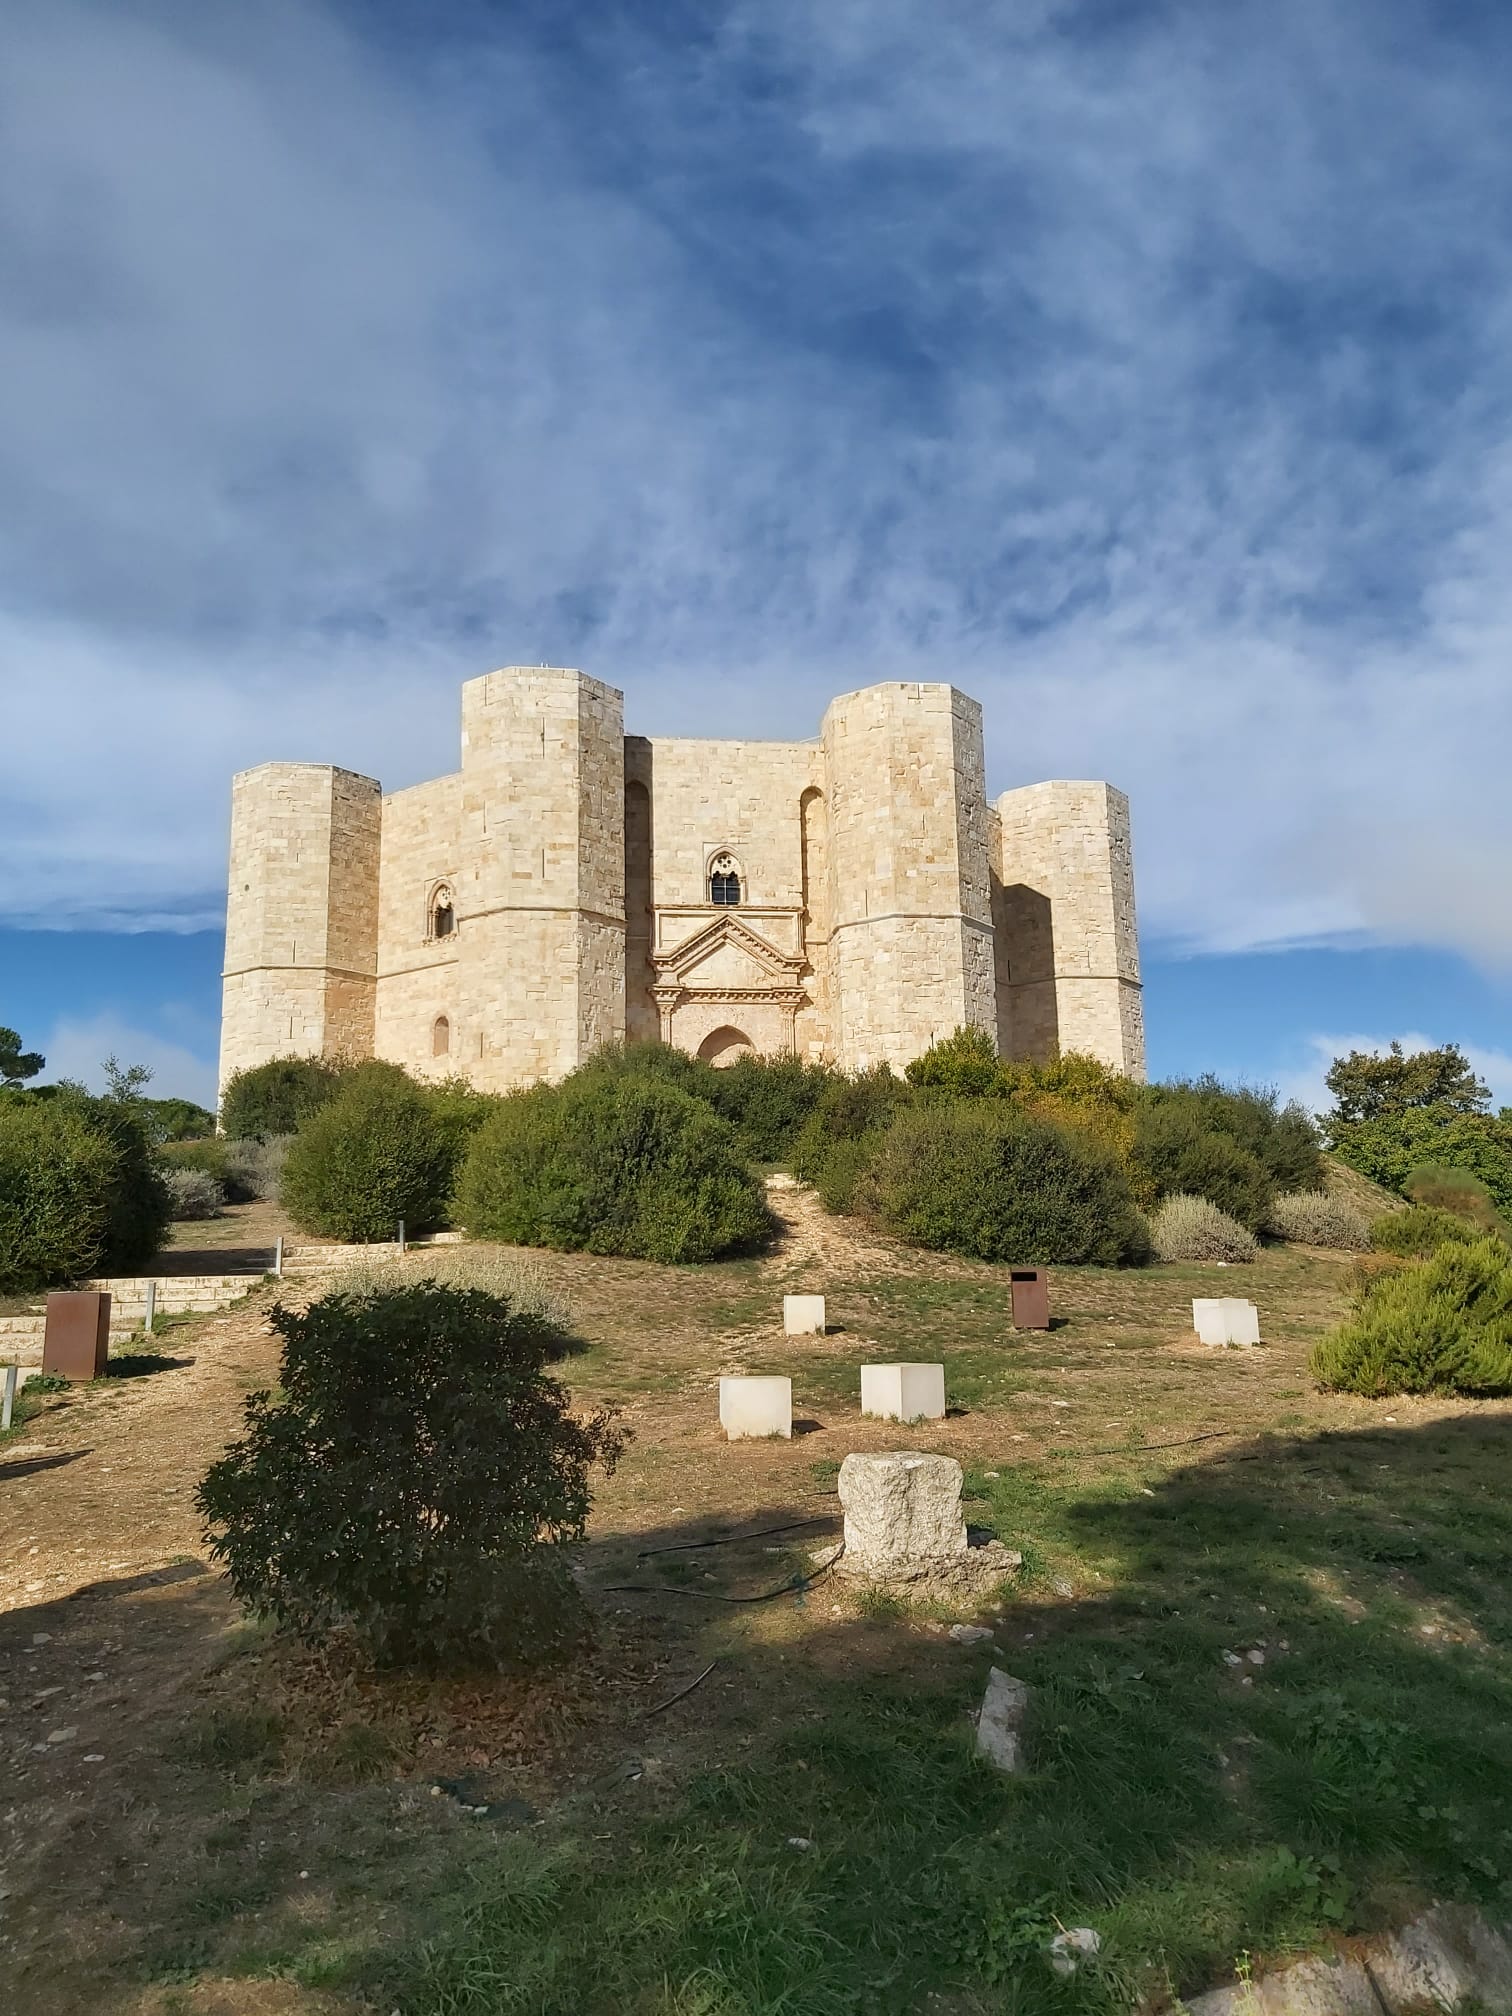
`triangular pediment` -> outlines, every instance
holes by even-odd
[[[747,988],[776,984],[789,985],[804,963],[803,958],[781,952],[743,920],[732,914],[711,920],[670,951],[657,956],[655,963],[660,976],[686,986]]]

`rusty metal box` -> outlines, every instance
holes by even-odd
[[[1013,1328],[1023,1330],[1048,1330],[1050,1326],[1047,1270],[1040,1268],[1011,1268],[1010,1273],[1011,1309]]]
[[[104,1374],[108,1361],[111,1295],[103,1291],[52,1292],[47,1296],[42,1364],[42,1372],[77,1381],[88,1381]]]

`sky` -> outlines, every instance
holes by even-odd
[[[503,662],[571,663],[622,688],[635,732],[810,736],[830,696],[882,678],[950,679],[985,705],[990,791],[1048,776],[1107,776],[1130,794],[1153,1069],[1212,1068],[1316,1098],[1331,1045],[1459,1039],[1512,1101],[1512,567],[1512,155],[1504,133],[1512,12],[1415,0],[1015,0],[574,0],[260,0],[10,0],[0,94],[0,1017],[67,1074],[92,1076],[105,1049],[153,1064],[162,1093],[212,1090],[229,775],[271,757],[338,762],[398,787],[456,767],[458,683]]]

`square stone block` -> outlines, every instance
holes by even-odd
[[[719,1384],[719,1418],[729,1440],[780,1436],[790,1438],[792,1433],[791,1379],[786,1377],[754,1376],[721,1376]]]
[[[74,1381],[88,1381],[103,1375],[108,1363],[111,1296],[108,1292],[90,1290],[49,1293],[46,1297],[42,1371]]]
[[[955,1459],[911,1450],[872,1454],[851,1453],[843,1460],[837,1488],[844,1517],[844,1552],[836,1565],[842,1573],[891,1579],[911,1579],[948,1565],[967,1552],[968,1538],[961,1511],[962,1469]]]
[[[1258,1345],[1260,1341],[1258,1310],[1253,1302],[1240,1298],[1194,1298],[1192,1304],[1194,1328],[1202,1344],[1217,1346]]]
[[[783,1300],[784,1333],[790,1336],[817,1334],[824,1334],[826,1327],[825,1298],[820,1295],[787,1295]]]
[[[863,1365],[861,1369],[861,1410],[862,1414],[904,1422],[943,1418],[946,1411],[944,1369],[942,1364],[900,1363],[881,1365]]]

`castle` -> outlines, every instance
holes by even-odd
[[[267,763],[234,779],[220,1082],[237,1069],[295,1053],[379,1056],[425,1075],[462,1074],[480,1089],[501,1090],[564,1074],[604,1043],[655,1037],[722,1064],[748,1051],[898,1068],[962,1024],[988,1030],[1004,1055],[1039,1059],[1074,1049],[1142,1079],[1144,1048],[1127,799],[1104,783],[1045,781],[986,800],[981,707],[947,684],[885,683],[834,699],[813,742],[627,737],[621,693],[573,670],[510,667],[463,685],[461,769],[385,796],[377,781],[326,764]]]

